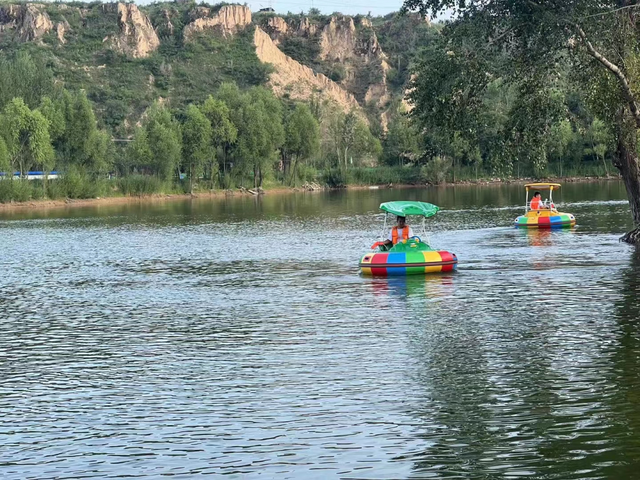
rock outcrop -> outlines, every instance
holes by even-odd
[[[321,50],[320,55],[320,59],[330,61],[341,62],[348,58],[352,58],[355,54],[356,40],[356,28],[352,17],[348,16],[332,16],[329,23],[325,26],[321,34],[320,43]]]
[[[53,24],[45,11],[41,10],[44,6],[40,4],[31,4],[27,3],[18,5],[8,4],[0,6],[0,32],[15,31],[21,41],[31,41],[38,40],[48,32],[53,29]]]
[[[337,84],[322,74],[316,73],[310,68],[303,65],[284,54],[276,45],[268,34],[259,28],[255,29],[254,40],[257,56],[262,62],[271,64],[275,70],[270,76],[269,85],[276,95],[281,96],[288,95],[289,98],[296,100],[308,100],[317,95],[336,104],[346,112],[359,108],[358,103],[353,95],[349,93]]]
[[[185,41],[189,41],[196,33],[206,30],[218,30],[225,36],[231,35],[251,24],[252,19],[251,15],[251,11],[247,6],[235,5],[225,5],[214,16],[210,16],[210,10],[203,7],[197,7],[194,13],[197,17],[184,28],[184,37]]]
[[[277,45],[280,42],[281,38],[289,33],[289,27],[287,23],[283,18],[279,17],[270,17],[267,22],[265,29]]]
[[[297,27],[296,31],[297,35],[308,37],[314,36],[317,33],[317,29],[316,25],[311,23],[307,17],[303,17],[300,21]]]
[[[58,40],[61,44],[65,44],[66,43],[65,34],[66,32],[70,27],[69,23],[65,20],[64,22],[58,22],[56,25],[56,35],[58,39]]]
[[[110,13],[117,13],[120,32],[119,34],[106,37],[103,41],[111,44],[111,48],[132,58],[145,58],[159,47],[160,41],[147,16],[141,12],[135,4],[115,3],[117,4],[105,4],[103,7],[104,11]]]

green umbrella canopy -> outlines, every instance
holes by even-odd
[[[429,203],[414,201],[393,201],[380,204],[380,209],[386,212],[399,216],[405,217],[409,215],[418,215],[423,216],[426,218],[433,216],[438,212],[439,207]]]

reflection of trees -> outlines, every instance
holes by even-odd
[[[562,316],[553,305],[540,305],[536,307],[538,315],[533,315],[527,308],[526,295],[512,297],[505,295],[479,301],[472,299],[462,302],[454,296],[429,307],[429,313],[416,322],[410,336],[410,349],[414,356],[416,368],[411,374],[422,388],[422,401],[413,403],[411,413],[422,425],[422,438],[428,446],[425,451],[414,455],[415,475],[439,473],[442,477],[458,475],[465,478],[498,478],[514,472],[541,473],[546,463],[545,455],[553,456],[553,452],[541,451],[540,446],[553,422],[552,412],[558,403],[557,387],[558,375],[554,362],[571,340],[562,338],[561,326],[565,323],[555,320]],[[555,337],[559,345],[549,346],[549,339]]]
[[[612,449],[603,461],[612,462],[605,469],[607,478],[638,478],[638,468],[640,464],[640,301],[640,249],[632,253],[629,267],[622,272],[620,286],[621,295],[615,306],[615,316],[618,328],[613,348],[611,380],[615,387],[611,396],[606,399],[611,416],[611,427],[606,436],[612,444],[606,445]]]

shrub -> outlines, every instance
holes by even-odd
[[[433,157],[425,166],[423,166],[420,171],[420,177],[421,181],[427,183],[435,185],[440,184],[446,181],[446,177],[452,165],[451,161],[443,157]]]
[[[32,199],[33,191],[33,186],[28,180],[8,179],[2,179],[0,182],[0,203],[7,203],[13,201],[24,202]]]
[[[346,172],[342,169],[338,168],[334,168],[328,170],[323,173],[322,178],[323,183],[330,188],[342,188],[346,187],[347,183],[347,177]]]
[[[142,175],[131,175],[119,179],[118,184],[118,188],[123,195],[142,196],[162,192],[165,188],[165,183],[158,178],[159,177]]]

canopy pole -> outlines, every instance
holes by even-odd
[[[549,209],[551,209],[551,204],[553,204],[552,191],[553,193],[553,186],[550,186],[550,195],[549,200],[550,202]]]
[[[525,187],[525,214],[527,213],[528,209],[528,197],[529,187]]]
[[[387,229],[387,212],[385,212],[384,217],[384,221],[383,230],[381,235],[381,239],[384,241],[386,239],[385,236]]]

